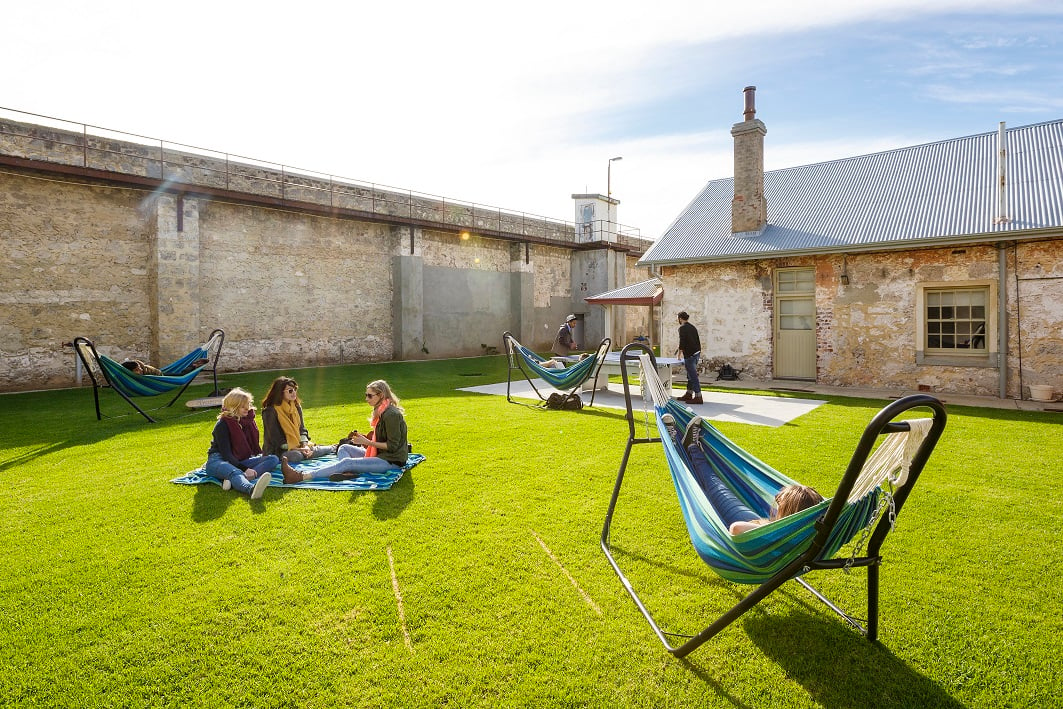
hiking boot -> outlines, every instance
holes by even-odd
[[[689,402],[692,396],[691,392],[687,391],[680,397],[676,397],[676,400],[685,402]]]
[[[702,417],[696,415],[689,423],[684,433],[682,445],[686,448],[693,444],[694,445],[699,443],[701,435],[701,429]]]
[[[250,496],[250,500],[258,500],[262,498],[265,490],[269,485],[272,478],[271,474],[267,472],[262,474],[258,477]]]
[[[281,457],[281,467],[283,475],[283,482],[286,484],[293,484],[303,482],[303,475],[291,466],[284,457]]]
[[[687,401],[688,404],[697,405],[704,404],[703,395],[699,393],[694,395],[689,399]]]

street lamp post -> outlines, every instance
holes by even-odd
[[[622,160],[622,156],[618,156],[609,159],[607,165],[607,198],[611,198],[611,166],[612,162]]]

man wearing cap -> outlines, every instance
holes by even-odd
[[[568,314],[566,321],[559,329],[552,346],[551,352],[556,355],[568,355],[579,347],[572,336],[577,319],[574,314]]]

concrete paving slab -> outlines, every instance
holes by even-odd
[[[793,399],[759,395],[706,391],[702,393],[705,403],[700,405],[689,405],[694,412],[707,420],[733,422],[774,427],[781,426],[827,402],[813,399]],[[626,409],[621,384],[610,384],[609,389],[599,389],[594,398],[594,407]],[[512,382],[510,393],[513,398],[539,400],[528,381]],[[473,393],[506,396],[507,383],[503,382],[498,384],[484,385],[458,389]],[[535,385],[545,398],[558,391],[542,380],[536,379]],[[640,387],[632,387],[633,398],[637,396],[635,410],[640,411],[644,407]],[[590,404],[591,392],[581,392],[581,397],[585,405]],[[675,395],[681,395],[684,389],[672,390]],[[646,403],[646,410],[652,411],[652,403]]]

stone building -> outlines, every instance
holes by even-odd
[[[1028,399],[1031,386],[1063,389],[1063,120],[1041,123],[906,148],[764,173],[763,166],[765,124],[755,118],[754,87],[747,87],[744,120],[732,128],[735,144],[735,178],[711,181],[639,262],[658,269],[667,294],[663,308],[665,351],[675,348],[675,313],[686,309],[701,332],[704,359],[713,369],[727,362],[755,379],[796,379],[838,386],[911,389]]]
[[[588,343],[606,336],[604,317],[581,297],[644,277],[634,264],[648,244],[614,225],[596,230],[598,238],[577,238],[575,224],[272,165],[72,124],[43,125],[0,115],[0,231],[5,259],[5,278],[0,281],[0,391],[71,386],[77,379],[71,340],[84,335],[112,358],[134,357],[160,364],[170,362],[202,343],[215,327],[226,331],[221,370],[271,369],[357,362],[466,356],[501,351],[501,333],[511,331],[530,347],[546,350],[566,313],[579,313]]]

